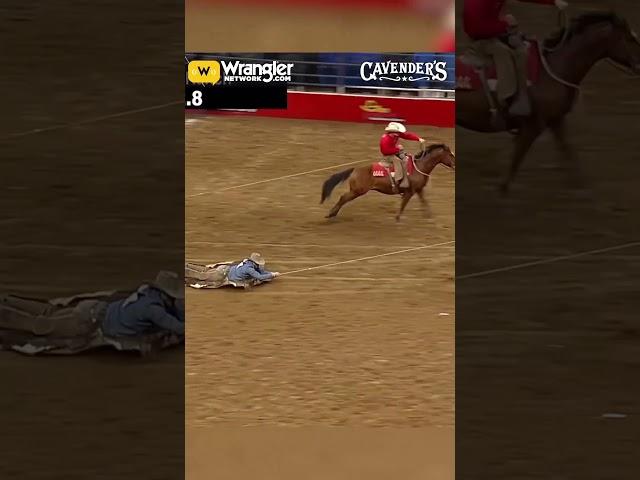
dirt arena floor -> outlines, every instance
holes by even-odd
[[[189,325],[186,364],[187,426],[233,425],[416,426],[452,426],[454,411],[454,246],[448,244],[395,255],[289,275],[249,292],[231,290],[187,291]],[[270,270],[286,272],[454,240],[454,174],[440,166],[435,170],[427,194],[434,213],[433,221],[425,218],[418,202],[410,203],[400,224],[393,219],[400,200],[373,192],[345,207],[333,222],[322,218],[344,187],[325,205],[318,204],[323,179],[345,167],[330,167],[362,158],[363,165],[375,159],[381,125],[260,118],[209,117],[187,120],[186,131],[186,246],[188,259],[211,262],[242,258],[255,250],[265,254]],[[411,126],[426,137],[453,145],[453,130]],[[276,177],[302,174],[285,180]]]

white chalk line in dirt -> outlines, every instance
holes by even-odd
[[[386,253],[353,259],[305,268],[281,273],[281,276],[289,275],[297,273],[332,267],[347,264],[380,258],[424,249],[442,246],[451,245],[456,242],[452,240],[453,241],[442,242],[434,244],[420,246]]]
[[[211,191],[207,191],[189,195],[187,195],[187,199],[212,193],[218,193],[241,188],[262,184],[285,179],[292,178],[309,174],[332,169],[344,166],[355,165],[353,164],[364,163],[362,159],[355,161],[339,164],[321,168],[297,173],[253,182],[224,188],[219,190]]]
[[[535,266],[548,264],[590,256],[633,247],[640,246],[640,241],[637,241],[615,246],[598,249],[553,257],[549,258],[502,267],[477,272],[458,276],[455,277],[456,280],[475,278],[526,268]]]
[[[179,248],[153,247],[140,247],[125,245],[105,245],[91,244],[85,245],[79,244],[73,245],[51,244],[18,244],[10,245],[0,244],[0,251],[5,250],[13,251],[18,250],[42,250],[75,251],[79,252],[94,251],[103,252],[107,251],[118,252],[141,253],[148,253],[152,252],[159,253],[176,253],[182,250]]]
[[[31,129],[26,131],[7,134],[0,137],[0,140],[23,137],[30,135],[64,129],[98,122],[115,118],[156,110],[166,107],[185,103],[182,101],[175,101],[162,104],[119,112],[100,116],[92,117],[83,120],[61,124],[53,125],[47,127]]]
[[[241,242],[221,242],[199,241],[188,241],[186,245],[199,245],[225,247],[244,246],[250,246],[253,248],[267,247],[280,248],[303,248],[354,249],[369,249],[382,250],[405,249],[419,247],[423,245],[386,245],[360,245],[338,244],[306,244],[298,243],[294,244],[280,243]]]

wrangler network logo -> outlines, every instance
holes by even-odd
[[[260,63],[247,63],[239,61],[194,60],[189,62],[188,67],[188,79],[190,83],[208,83],[214,85],[222,80],[226,84],[234,82],[266,83],[277,82],[289,82],[292,78],[293,63],[282,63],[275,61],[268,61]]]
[[[214,60],[195,60],[188,63],[188,80],[192,83],[208,83],[214,85],[220,81],[221,76],[220,63]]]

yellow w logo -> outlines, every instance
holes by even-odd
[[[217,83],[221,78],[220,69],[220,65],[218,61],[210,60],[195,60],[188,63],[188,79],[190,83],[209,83],[213,85]]]

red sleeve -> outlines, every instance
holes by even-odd
[[[407,133],[401,133],[399,134],[400,138],[402,138],[406,140],[419,141],[420,139],[420,137],[410,132],[405,132]]]

